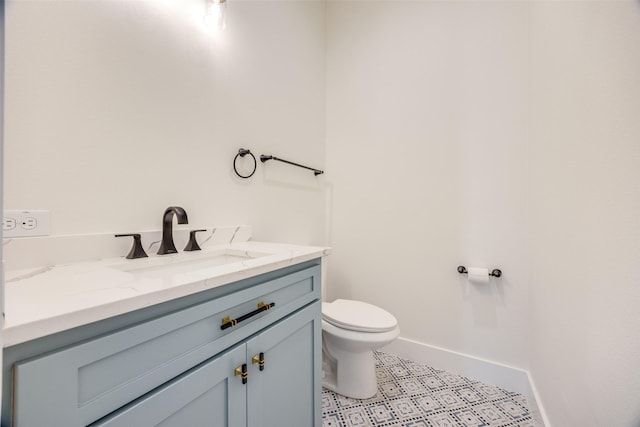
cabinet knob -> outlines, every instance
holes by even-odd
[[[252,359],[252,364],[259,364],[259,370],[263,372],[265,364],[264,353],[262,352],[258,354],[253,356]]]
[[[247,384],[248,376],[247,368],[247,364],[242,364],[234,369],[234,376],[241,376],[242,380],[242,384]]]

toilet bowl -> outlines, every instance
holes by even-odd
[[[367,399],[377,394],[377,384],[373,351],[384,346],[398,337],[400,331],[395,317],[379,307],[359,301],[337,299],[331,303],[322,303],[323,382],[323,387],[345,396],[360,399]]]

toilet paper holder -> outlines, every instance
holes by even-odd
[[[499,269],[494,269],[489,272],[489,276],[495,277],[497,278],[501,277],[502,273],[503,272]],[[457,269],[458,273],[463,274],[467,274],[468,272],[465,266],[458,266]]]

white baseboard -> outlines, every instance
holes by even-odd
[[[528,377],[531,388],[533,392],[533,397],[536,411],[538,411],[534,414],[534,420],[538,425],[546,427],[552,427],[545,410],[540,398],[540,396],[534,381],[530,373],[528,371]]]
[[[399,338],[381,349],[382,351],[438,369],[464,376],[471,379],[500,387],[504,389],[526,395],[535,425],[541,427],[551,427],[534,383],[528,371],[461,353],[403,338]]]
[[[439,369],[489,384],[524,395],[527,399],[535,427],[552,427],[543,406],[537,389],[529,371],[500,363],[430,345],[404,338],[399,338],[379,350],[391,354]]]
[[[454,373],[508,390],[529,396],[534,396],[529,380],[528,371],[460,353],[403,338],[399,338],[380,350],[439,369]]]

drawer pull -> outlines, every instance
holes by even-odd
[[[253,356],[252,359],[252,364],[259,364],[259,370],[263,372],[265,364],[264,353],[262,352],[258,354]]]
[[[254,316],[264,311],[268,311],[270,309],[275,306],[275,303],[273,302],[269,304],[265,304],[264,302],[260,302],[257,309],[251,312],[239,317],[236,319],[232,319],[228,316],[223,318],[222,321],[221,330],[224,330],[228,328],[236,326],[237,324]]]
[[[234,369],[234,376],[241,376],[242,380],[242,384],[246,384],[248,379],[247,364],[242,364]]]

